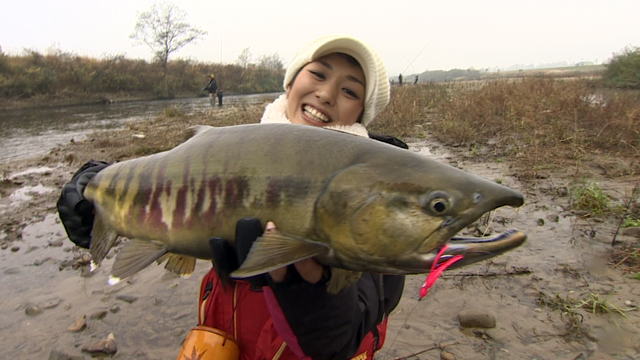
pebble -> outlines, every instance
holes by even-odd
[[[17,253],[20,249],[20,247],[16,245],[17,246],[12,246],[10,250],[15,253],[16,251]]]
[[[52,350],[49,355],[48,360],[69,360],[70,358],[71,357],[67,354],[63,352],[55,350]]]
[[[74,322],[67,330],[73,332],[79,332],[85,329],[86,327],[86,315],[82,315],[82,316],[77,317]]]
[[[100,340],[96,342],[86,345],[82,346],[82,351],[92,354],[92,356],[101,355],[111,355],[117,353],[117,348],[114,335],[110,333],[107,339]]]
[[[42,309],[36,305],[31,304],[26,307],[25,310],[26,315],[30,316],[34,316],[38,315],[42,313]]]
[[[5,276],[6,275],[13,275],[21,273],[19,272],[21,271],[17,268],[9,268],[4,271]]]
[[[462,310],[458,315],[459,322],[461,327],[466,328],[494,328],[496,325],[496,321],[495,316],[487,312],[467,310]]]
[[[563,197],[569,196],[568,195],[569,192],[567,187],[559,187],[558,186],[557,191],[558,196]]]
[[[628,228],[624,228],[621,230],[621,234],[627,236],[631,236],[635,237],[640,238],[640,227],[630,227]]]
[[[108,311],[106,310],[101,310],[90,315],[90,319],[95,320],[99,320],[105,318],[108,313]]]
[[[113,306],[108,310],[112,313],[118,313],[120,310],[120,306],[116,304],[116,305]]]
[[[128,303],[132,303],[136,301],[138,298],[139,297],[128,295],[117,295],[116,298],[118,300],[124,301]]]
[[[551,222],[555,222],[555,223],[559,222],[559,215],[555,214],[550,214],[546,216],[546,219],[550,221]]]
[[[39,247],[37,246],[30,246],[30,248],[29,246],[25,252],[25,254],[28,254],[39,249]]]
[[[62,247],[63,245],[63,240],[61,239],[55,239],[57,240],[50,241],[49,244],[50,247]]]
[[[60,304],[61,300],[62,299],[57,298],[49,301],[44,305],[43,304],[43,309],[51,309],[56,307]]]
[[[456,359],[455,355],[451,353],[446,351],[447,350],[442,350],[440,354],[440,359],[443,360],[456,360]]]
[[[2,244],[0,244],[0,248],[3,250],[7,249],[9,247],[9,243],[7,242],[2,242]]]
[[[46,262],[47,261],[51,259],[51,257],[46,257],[46,258],[34,260],[33,266],[39,266]]]

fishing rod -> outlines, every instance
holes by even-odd
[[[423,51],[427,48],[430,43],[430,42],[422,48],[422,49],[414,58],[404,70],[402,73],[405,73],[406,71],[412,64]]]

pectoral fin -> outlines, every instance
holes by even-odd
[[[106,225],[99,213],[95,216],[91,235],[90,252],[92,257],[91,266],[91,270],[93,270],[99,266],[113,246],[118,235],[114,230]]]
[[[167,253],[167,249],[161,244],[148,241],[143,241],[134,239],[127,242],[119,251],[111,271],[109,283],[114,284],[135,274],[163,256]]]
[[[321,243],[315,242],[281,233],[268,233],[260,237],[254,242],[246,259],[239,269],[231,273],[231,277],[236,278],[245,278],[265,273],[283,267],[301,260],[322,254],[329,250],[328,246]]]

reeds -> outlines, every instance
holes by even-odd
[[[594,88],[594,80],[580,79],[558,79],[543,77],[443,83],[394,88],[391,103],[374,124],[371,130],[406,137],[421,137],[428,132],[440,141],[450,144],[464,144],[471,148],[475,146],[489,147],[494,157],[508,159],[521,166],[524,176],[536,176],[541,169],[565,167],[572,168],[577,175],[583,160],[594,154],[603,155],[628,162],[624,174],[634,173],[639,170],[634,159],[640,154],[640,92]]]

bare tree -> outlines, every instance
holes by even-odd
[[[259,60],[259,64],[258,66],[265,69],[274,70],[282,70],[284,66],[284,62],[280,56],[276,53],[275,53],[271,55],[262,55]]]
[[[236,63],[246,69],[251,62],[252,58],[252,55],[249,47],[246,48],[242,50],[242,51],[236,60]]]
[[[186,22],[186,13],[173,4],[163,2],[153,4],[150,10],[139,14],[135,29],[130,38],[141,44],[146,44],[153,51],[156,58],[161,63],[163,70],[163,79],[164,83],[163,96],[168,96],[167,67],[169,56],[174,52],[189,44],[198,40],[202,37],[207,34],[207,32],[193,26]]]

